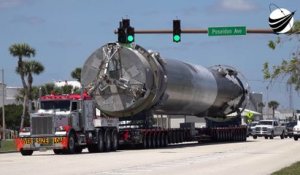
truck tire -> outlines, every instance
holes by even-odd
[[[116,151],[118,148],[118,137],[117,130],[113,130],[112,135],[112,146],[111,150],[114,151]]]
[[[147,137],[145,133],[144,132],[143,136],[141,148],[143,149],[147,149]]]
[[[54,154],[62,154],[63,152],[63,150],[61,149],[53,149]]]
[[[93,144],[90,144],[87,146],[89,153],[93,153],[97,152],[97,145]]]
[[[270,139],[273,139],[274,137],[274,132],[272,130],[270,137]]]
[[[156,148],[157,146],[157,137],[154,132],[152,135],[152,148]]]
[[[165,137],[164,133],[161,133],[160,137],[161,141],[161,147],[165,147]]]
[[[169,143],[168,137],[168,134],[166,133],[162,135],[164,136],[164,145],[162,146],[167,147]]]
[[[265,136],[265,139],[268,139],[268,136]]]
[[[253,139],[257,139],[257,136],[255,135],[253,135]]]
[[[294,140],[297,141],[298,139],[298,137],[296,136],[294,136]]]
[[[156,147],[160,148],[161,146],[161,135],[159,132],[156,136],[156,145],[157,143]]]
[[[99,130],[98,133],[97,141],[96,150],[98,152],[103,152],[104,150],[104,141],[103,134],[101,130]]]
[[[104,135],[105,141],[104,143],[105,147],[105,151],[107,152],[111,151],[111,139],[112,141],[111,137],[111,133],[109,129],[108,128],[105,132],[105,137]]]
[[[82,153],[82,149],[83,150],[81,146],[76,146],[75,149],[75,153],[78,154]]]
[[[152,136],[149,132],[147,135],[147,148],[152,148]]]
[[[75,152],[76,145],[76,141],[75,136],[73,132],[70,132],[68,138],[68,142],[67,153],[72,154],[76,153]]]
[[[283,131],[282,134],[280,136],[281,139],[284,139],[285,137],[285,133]]]
[[[19,152],[21,152],[22,156],[31,156],[33,154],[33,150],[23,150],[23,149]]]

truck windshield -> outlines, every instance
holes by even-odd
[[[261,121],[260,120],[259,125],[272,125],[272,121]]]
[[[70,109],[70,101],[68,100],[63,100],[59,101],[41,101],[41,109],[48,110],[52,110],[52,109],[56,110],[65,111],[69,111]]]

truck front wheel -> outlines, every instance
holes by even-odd
[[[272,130],[270,137],[270,139],[273,139],[274,137],[274,132]]]
[[[75,145],[76,147],[75,142],[75,137],[73,133],[70,133],[68,138],[68,142],[67,153],[72,154],[76,153],[75,152]]]
[[[23,149],[20,151],[23,156],[31,156],[33,154],[33,150],[23,150]]]
[[[62,154],[64,152],[60,149],[53,149],[54,154]]]

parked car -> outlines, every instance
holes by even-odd
[[[278,121],[276,120],[261,120],[254,128],[251,134],[252,134],[253,138],[256,139],[258,138],[256,137],[265,137],[265,139],[269,139],[268,138],[272,139],[277,136],[280,136],[281,139],[284,139],[285,135],[285,126],[280,125]]]
[[[298,125],[297,124],[297,121],[292,121],[287,123],[286,124],[286,136],[290,138],[294,137],[293,136],[293,130],[294,126]]]
[[[299,140],[297,139],[300,138],[300,120],[299,122],[298,120],[297,125],[294,126],[293,131],[293,136],[295,141]]]

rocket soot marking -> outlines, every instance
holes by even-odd
[[[272,29],[275,33],[286,33],[292,29],[294,22],[293,15],[294,17],[295,12],[290,12],[289,10],[282,8],[280,8],[276,5],[272,3],[269,7],[271,14],[270,12],[269,20],[269,24]],[[272,5],[278,8],[276,9],[271,12],[271,5]]]

